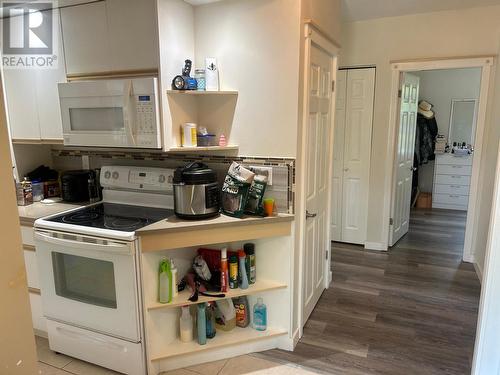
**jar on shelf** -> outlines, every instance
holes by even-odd
[[[205,91],[206,87],[205,69],[195,69],[195,78],[197,82],[197,90],[200,91]]]

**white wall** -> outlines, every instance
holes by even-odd
[[[434,105],[433,110],[434,111],[438,127],[438,132],[448,138],[451,107],[451,103],[452,99],[479,99],[481,68],[469,68],[467,69],[458,69],[436,70],[414,72],[414,74],[420,77],[420,89],[419,100],[426,100]],[[419,167],[419,187],[422,192],[432,192],[434,165],[434,160]]]
[[[204,66],[204,57],[216,57],[219,63],[221,88],[239,91],[231,134],[231,142],[240,145],[240,155],[291,157],[296,157],[299,50],[299,0],[236,0],[221,2],[195,7],[195,66]]]
[[[385,189],[386,161],[391,156],[387,155],[389,110],[391,79],[390,61],[477,55],[497,55],[499,51],[500,23],[500,6],[438,12],[347,23],[342,26],[342,39],[341,66],[372,65],[377,66],[377,75],[374,119],[373,146],[370,181],[370,195],[368,211],[369,226],[366,241],[387,243],[388,223],[383,222],[382,217],[384,201],[390,199]],[[485,135],[483,147],[482,164],[480,175],[479,194],[481,198],[476,246],[478,262],[482,265],[484,258],[481,252],[486,246],[486,233],[490,214],[493,179],[491,168],[495,164],[500,132],[500,90],[494,90],[500,86],[500,81],[493,82],[493,77],[490,86],[490,99],[488,103]],[[496,60],[493,72],[500,67]]]

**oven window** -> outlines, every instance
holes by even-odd
[[[60,253],[56,252],[52,252],[52,259],[56,294],[62,297],[82,302],[84,303],[116,309],[117,304],[113,262],[84,257]]]
[[[90,131],[94,132],[103,131],[122,131],[124,128],[124,122],[123,107],[102,107],[98,108],[69,108],[70,122],[71,131]]]

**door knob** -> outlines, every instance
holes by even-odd
[[[306,219],[313,218],[317,216],[317,214],[315,213],[309,213],[306,209]]]
[[[414,172],[415,171],[417,170],[417,167],[410,167],[410,169],[409,167],[410,171]]]
[[[348,172],[349,170],[349,168],[344,168],[343,170],[344,172]]]

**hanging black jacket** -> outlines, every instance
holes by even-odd
[[[435,140],[438,133],[438,129],[437,122],[435,116],[433,118],[429,119],[418,113],[417,118],[416,130],[415,145],[415,152],[417,159],[419,165],[427,164],[429,160],[435,160],[435,155],[434,153],[435,149]]]

